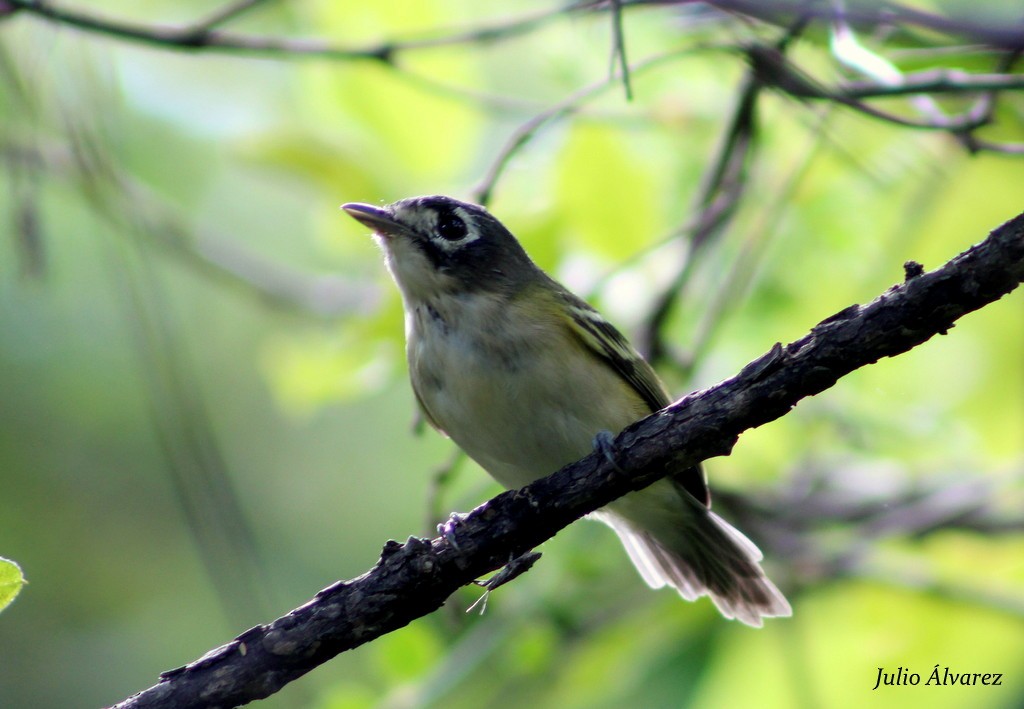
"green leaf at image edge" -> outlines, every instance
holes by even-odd
[[[20,568],[16,563],[10,560],[0,557],[0,612],[4,609],[13,601],[20,591],[25,582],[24,577]]]

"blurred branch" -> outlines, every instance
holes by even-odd
[[[778,48],[752,45],[747,50],[751,65],[762,82],[797,98],[833,101],[875,118],[909,128],[947,131],[972,153],[987,150],[1016,154],[1020,148],[1017,144],[999,144],[977,138],[974,131],[993,122],[997,102],[1003,92],[1024,89],[1024,76],[1010,73],[1023,50],[1018,48],[999,54],[994,74],[976,74],[945,68],[904,75],[892,63],[861,46],[845,22],[837,20],[832,52],[841,52],[839,59],[860,60],[857,70],[872,73],[872,81],[849,81],[830,90],[790,62]],[[926,116],[926,120],[918,121],[880,110],[863,102],[862,98],[880,98],[910,96],[912,106]],[[932,93],[979,95],[973,105],[960,115],[948,117],[932,97]]]
[[[226,616],[236,624],[249,623],[253,617],[262,617],[270,606],[271,588],[253,526],[235,488],[228,459],[221,446],[202,386],[194,375],[195,368],[183,341],[174,334],[179,327],[165,294],[161,274],[153,262],[146,237],[153,236],[146,205],[124,180],[102,133],[84,122],[66,127],[70,138],[67,172],[81,182],[81,190],[95,210],[107,218],[116,234],[136,237],[114,241],[109,253],[129,333],[137,352],[149,416],[174,492],[196,549]]]
[[[991,535],[1024,532],[1024,516],[998,513],[995,502],[1002,496],[1001,488],[1024,482],[1024,474],[1018,474],[1001,481],[988,478],[932,478],[918,481],[887,474],[885,494],[853,471],[840,468],[823,475],[797,476],[786,487],[773,492],[762,492],[756,498],[723,491],[716,493],[717,504],[762,541],[767,554],[787,558],[795,566],[802,568],[810,581],[830,578],[852,565],[853,561],[886,537],[922,538],[939,531],[955,529]],[[846,529],[851,542],[840,550],[829,552],[807,542],[829,529],[836,532]]]
[[[122,228],[124,215],[132,215],[137,222],[132,230],[119,229],[119,233],[129,233],[141,239],[148,239],[203,275],[247,291],[273,306],[329,317],[372,309],[379,299],[379,292],[373,285],[334,275],[311,275],[261,256],[238,241],[194,227],[143,184],[119,168],[109,156],[92,155],[82,159],[79,155],[88,149],[88,139],[74,141],[73,150],[43,149],[15,144],[0,144],[0,159],[10,164],[31,164],[37,172],[47,170],[59,173],[69,173],[81,181],[84,191],[92,193],[91,205],[97,214],[112,224]],[[108,183],[101,198],[96,198],[101,176]],[[27,209],[32,203],[22,203]]]
[[[921,540],[944,531],[966,531],[990,537],[1024,533],[1024,519],[1018,503],[1005,503],[1008,492],[1024,483],[1024,472],[996,479],[960,475],[916,480],[887,472],[885,494],[854,470],[838,469],[823,475],[798,476],[777,491],[761,491],[756,497],[721,491],[715,495],[719,508],[753,534],[768,557],[785,558],[792,574],[804,585],[850,578],[866,579],[981,606],[1024,617],[1024,603],[1019,598],[968,585],[951,585],[920,568],[910,569],[906,564],[894,565],[879,557],[877,549],[885,539]]]
[[[748,50],[752,65],[765,83],[776,87],[795,97],[832,100],[842,102],[848,101],[856,107],[855,100],[867,98],[891,97],[927,93],[972,93],[1011,90],[1024,90],[1024,75],[1003,73],[987,74],[974,74],[960,70],[944,68],[902,75],[898,81],[847,81],[830,90],[814,80],[787,60],[779,50],[753,44]],[[1017,57],[1016,53],[1005,56]]]
[[[950,116],[935,112],[925,120],[916,120],[884,111],[844,94],[842,90],[830,91],[793,64],[777,49],[760,45],[748,47],[748,55],[754,72],[762,84],[779,90],[791,96],[802,99],[820,99],[829,100],[875,118],[904,127],[928,130],[936,130],[960,133],[982,127],[991,120],[987,101],[980,101],[962,114]],[[875,92],[899,86],[899,84],[874,84]]]
[[[716,155],[705,174],[697,196],[697,212],[691,223],[679,232],[689,235],[684,261],[673,279],[656,300],[641,337],[640,348],[654,365],[667,358],[668,348],[663,337],[664,326],[677,303],[679,297],[692,275],[695,262],[694,256],[716,235],[724,230],[735,211],[744,192],[748,166],[755,144],[755,119],[757,100],[762,86],[749,71],[744,77],[739,92],[739,99]]]
[[[39,198],[41,165],[29,151],[8,152],[0,151],[0,162],[6,170],[9,184],[11,211],[7,218],[9,230],[14,242],[20,275],[27,278],[42,278],[46,272],[47,252]]]
[[[971,146],[974,151],[985,151],[1017,156],[1024,156],[1024,143],[1001,143],[972,137]]]
[[[173,334],[177,324],[163,290],[161,280],[146,252],[136,243],[120,242],[114,245],[115,263],[127,325],[134,342],[145,387],[149,417],[178,502],[197,551],[226,617],[233,623],[248,623],[271,607],[270,580],[251,521],[237,493],[228,459],[221,447],[202,387],[197,380],[187,349]]]
[[[752,160],[756,142],[756,108],[763,84],[754,66],[745,73],[739,88],[737,103],[716,155],[704,175],[696,201],[697,212],[691,224],[681,229],[679,235],[689,234],[684,260],[675,277],[657,298],[642,334],[641,349],[654,365],[667,358],[668,349],[663,337],[664,327],[680,296],[692,275],[696,256],[710,240],[723,233],[735,212],[744,193],[747,181],[747,168]],[[803,22],[797,22],[776,42],[772,49],[780,54],[803,29]]]
[[[581,0],[540,12],[438,37],[389,42],[362,48],[338,46],[322,40],[280,38],[223,32],[214,29],[260,4],[263,0],[240,0],[227,4],[207,17],[185,27],[165,26],[126,22],[83,11],[58,6],[46,0],[1,0],[0,13],[15,14],[19,11],[82,30],[120,39],[181,50],[209,50],[316,56],[332,59],[372,59],[390,62],[395,52],[447,45],[483,43],[505,39],[530,32],[554,17],[576,11],[611,11],[618,26],[624,8],[651,5],[693,6],[692,0]],[[1008,51],[1024,49],[1024,23],[986,23],[970,17],[957,17],[919,10],[896,3],[861,3],[849,8],[839,9],[826,3],[809,3],[804,0],[707,0],[705,4],[727,14],[743,16],[765,23],[788,27],[800,22],[833,22],[841,20],[851,25],[870,28],[887,27],[921,28]],[[620,25],[615,30],[617,52],[622,49]]]
[[[973,132],[963,132],[956,136],[964,147],[971,152],[978,152],[982,150],[1007,153],[1024,152],[1024,145],[998,144],[978,138]],[[1001,93],[994,88],[985,92],[978,100],[978,110],[984,118],[986,123],[992,123]],[[1001,75],[1010,72],[1019,59],[1024,49],[1018,49],[1000,56],[996,68]]]
[[[840,20],[853,26],[874,29],[880,27],[920,28],[994,47],[1010,50],[1024,49],[1024,23],[985,22],[976,15],[959,17],[921,10],[896,2],[880,2],[873,0],[845,3],[842,8],[830,3],[817,3],[800,0],[705,0],[706,4],[728,13],[743,15],[766,23],[787,27],[797,20],[831,23]],[[688,5],[693,0],[628,0],[627,5]],[[602,4],[600,0],[592,4]]]
[[[985,91],[1024,90],[1024,75],[1016,74],[975,74],[953,69],[937,69],[904,75],[900,83],[884,84],[868,81],[852,81],[841,84],[831,91],[825,92],[810,92],[804,96],[811,98],[826,98],[841,97],[849,99],[858,99],[897,96],[925,93],[973,93]]]
[[[961,316],[1002,298],[1024,281],[1024,217],[1023,213],[992,232],[987,239],[928,274],[915,264],[907,264],[905,282],[894,286],[866,306],[853,305],[815,325],[807,335],[785,346],[778,344],[729,380],[691,395],[623,430],[609,451],[597,452],[519,490],[504,492],[464,517],[450,537],[430,540],[411,538],[404,544],[389,541],[375,567],[355,580],[338,582],[301,607],[267,625],[255,627],[189,665],[163,674],[160,683],[118,705],[122,708],[234,706],[267,696],[338,654],[400,627],[439,608],[454,591],[541,543],[573,521],[627,493],[647,486],[669,472],[730,451],[742,432],[780,418],[805,397],[825,391],[845,375],[882,358],[900,355],[938,334],[945,334]]]
[[[132,23],[78,10],[61,8],[45,0],[2,0],[8,7],[84,31],[124,40],[178,50],[211,50],[224,52],[255,53],[273,56],[302,56],[338,60],[375,60],[391,64],[395,54],[404,51],[441,46],[484,43],[510,38],[531,31],[552,18],[571,11],[578,6],[574,4],[438,37],[386,42],[364,47],[348,47],[313,38],[293,38],[249,35],[222,31],[214,28],[259,3],[259,0],[242,1],[225,7],[207,18],[183,27]]]
[[[504,173],[512,159],[548,124],[579,111],[583,103],[609,89],[620,77],[620,72],[613,72],[612,76],[580,89],[554,105],[534,115],[517,127],[506,141],[490,164],[484,176],[471,191],[473,200],[482,205],[488,204],[498,181]],[[651,57],[636,64],[623,73],[638,74],[695,50],[687,49]]]
[[[795,194],[803,183],[826,138],[825,127],[829,113],[820,119],[812,139],[801,155],[797,156],[787,174],[781,177],[770,200],[760,205],[758,216],[743,228],[743,238],[739,251],[732,264],[715,285],[714,289],[704,294],[700,315],[688,344],[688,354],[679,364],[684,364],[685,374],[689,376],[710,352],[712,340],[726,321],[727,315],[748,293],[754,281],[754,274],[771,239],[780,232],[777,228],[783,217],[792,207]]]
[[[182,26],[134,23],[56,5],[46,0],[3,0],[0,10],[10,14],[30,14],[91,33],[178,50],[210,50],[284,57],[306,56],[335,60],[373,60],[393,65],[399,52],[443,46],[485,44],[529,33],[560,16],[583,11],[606,11],[612,20],[612,64],[623,83],[627,100],[632,98],[631,74],[626,55],[623,15],[626,8],[647,5],[693,5],[681,0],[582,0],[521,17],[502,20],[467,30],[454,30],[431,37],[388,40],[361,47],[345,46],[315,38],[296,38],[241,34],[219,30],[220,26],[263,4],[266,0],[234,0],[194,23]],[[879,120],[910,128],[949,131],[971,150],[991,150],[1011,154],[1021,153],[1021,146],[974,139],[970,132],[991,122],[996,92],[1024,90],[1024,77],[1007,73],[977,74],[942,68],[910,75],[899,81],[853,81],[829,91],[784,60],[781,43],[773,52],[757,45],[747,50],[759,81],[799,98],[834,101]],[[723,16],[738,15],[788,27],[802,27],[811,22],[827,22],[844,28],[855,25],[871,28],[920,27],[987,44],[1015,56],[1024,49],[1024,23],[985,24],[968,18],[928,13],[890,2],[879,8],[866,4],[851,7],[784,0],[757,3],[747,0],[711,0],[705,4],[720,11]],[[960,115],[946,116],[936,108],[926,120],[914,120],[864,103],[861,99],[939,93],[973,93],[988,92],[973,107]],[[489,179],[492,184],[502,166],[498,164]],[[480,193],[487,199],[491,192],[481,186]]]
[[[614,77],[616,72],[616,65],[620,70],[626,101],[632,101],[633,93],[629,65],[626,52],[622,5],[621,0],[611,0],[611,11],[613,35],[610,75]]]
[[[264,4],[268,0],[236,0],[235,2],[229,3],[214,11],[204,19],[199,21],[193,26],[193,30],[198,31],[209,31],[216,27],[228,23],[257,6]]]

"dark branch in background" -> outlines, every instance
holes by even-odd
[[[617,65],[621,73],[626,102],[631,101],[633,97],[633,93],[625,43],[625,35],[623,25],[623,16],[621,0],[611,0],[612,36],[612,46],[610,75],[614,76]]]
[[[286,38],[238,34],[214,29],[254,6],[260,4],[260,0],[230,4],[205,19],[188,26],[162,26],[131,23],[71,9],[64,9],[43,0],[1,0],[8,7],[45,18],[50,21],[118,39],[177,50],[205,50],[239,53],[256,53],[272,56],[302,56],[336,60],[374,60],[391,63],[397,52],[442,46],[485,43],[513,37],[532,31],[547,21],[573,10],[577,6],[573,4],[516,19],[507,19],[495,24],[432,38],[387,42],[361,47],[348,47],[313,38]]]
[[[118,705],[123,709],[234,706],[265,697],[334,656],[398,628],[439,608],[454,591],[545,541],[579,517],[631,491],[646,487],[669,472],[730,452],[742,432],[780,418],[805,397],[820,393],[854,370],[904,352],[953,327],[955,320],[1004,296],[1024,281],[1024,218],[1024,213],[993,231],[988,238],[931,273],[908,267],[906,281],[893,287],[866,306],[854,305],[824,320],[802,338],[785,346],[777,345],[729,380],[691,395],[627,428],[613,442],[613,460],[598,452],[520,490],[505,492],[470,513],[455,530],[458,547],[444,539],[410,539],[404,544],[388,542],[376,567],[355,580],[340,582],[320,592],[312,601],[268,625],[255,627],[188,666],[164,674],[160,683]]]
[[[194,369],[187,346],[176,334],[175,313],[165,294],[163,275],[156,267],[146,239],[153,226],[142,216],[145,211],[139,204],[122,202],[133,195],[118,178],[118,168],[101,136],[84,125],[68,127],[71,147],[69,173],[81,179],[81,192],[97,211],[112,210],[106,214],[119,238],[107,245],[111,270],[128,333],[135,348],[150,423],[159,446],[181,513],[226,617],[240,625],[266,615],[271,607],[269,578],[252,525],[237,494],[227,458],[217,436],[203,387],[190,373]]]
[[[192,27],[193,32],[207,32],[219,26],[232,21],[255,7],[266,3],[268,0],[237,0],[236,2],[227,4],[222,7],[215,10],[205,18],[195,23]]]
[[[756,108],[762,85],[755,68],[745,73],[738,92],[739,98],[717,153],[705,174],[698,192],[695,217],[692,224],[681,230],[681,234],[689,234],[684,262],[674,278],[655,301],[640,343],[641,350],[654,365],[668,358],[667,345],[663,338],[664,327],[671,313],[678,304],[680,295],[691,277],[696,263],[695,255],[702,251],[706,244],[723,233],[739,205],[747,182],[747,168],[752,160],[756,142]],[[798,21],[774,44],[774,50],[780,53],[802,32],[805,23]]]
[[[124,40],[182,50],[206,50],[303,55],[342,60],[369,59],[389,61],[395,52],[439,46],[481,43],[505,39],[529,32],[557,16],[576,11],[620,9],[649,5],[693,5],[692,0],[603,0],[574,2],[539,13],[433,38],[388,42],[362,48],[337,46],[319,39],[288,39],[223,32],[213,29],[260,4],[260,0],[241,0],[226,5],[206,18],[184,27],[139,24],[106,18],[96,14],[61,7],[45,0],[1,0],[0,12],[14,14],[20,11],[83,30]],[[728,14],[744,16],[786,28],[803,21],[829,22],[842,20],[854,26],[870,28],[893,27],[919,28],[1009,51],[1024,49],[1024,24],[984,23],[967,16],[955,17],[926,12],[894,3],[865,3],[865,7],[838,9],[831,3],[809,3],[803,0],[705,0],[705,4]]]
[[[121,234],[149,242],[212,281],[225,284],[274,307],[293,312],[329,318],[371,310],[380,298],[379,289],[373,284],[335,275],[306,273],[262,256],[237,240],[194,225],[111,159],[86,148],[89,139],[75,139],[71,150],[41,149],[0,142],[0,160],[16,178],[20,169],[49,174],[61,179],[78,180],[83,189],[91,192],[90,205],[96,214]],[[18,203],[22,211],[35,208],[30,197]],[[125,228],[124,219],[129,215],[136,221],[132,228]],[[28,224],[38,231],[38,223]],[[36,233],[33,243],[41,240]]]
[[[1024,90],[1024,75],[999,73],[993,74],[973,74],[953,69],[938,69],[906,74],[899,83],[889,84],[880,84],[868,81],[851,81],[843,83],[831,91],[818,91],[805,89],[804,97],[827,99],[839,96],[849,99],[877,98],[927,93],[967,93],[1012,90]]]
[[[803,568],[807,582],[830,581],[849,575],[856,562],[881,540],[893,536],[914,539],[942,530],[962,530],[991,534],[1024,533],[1024,516],[995,511],[1000,490],[1024,480],[1024,471],[1008,477],[938,476],[925,482],[893,474],[889,481],[895,490],[884,495],[851,485],[849,481],[858,477],[857,473],[840,468],[816,474],[797,475],[785,488],[753,497],[723,491],[716,494],[716,505],[728,510],[730,517],[749,529],[770,548],[785,556],[790,564]],[[813,549],[808,542],[829,528],[833,529],[848,524],[849,544],[837,544],[827,559],[823,560],[820,545]]]
[[[655,362],[669,360],[681,366],[684,375],[693,360],[687,352],[670,357],[662,334],[692,275],[701,245],[723,234],[742,199],[746,169],[752,160],[754,113],[763,88],[767,86],[804,101],[832,102],[903,127],[946,131],[972,152],[985,150],[1024,155],[1024,143],[998,143],[979,137],[974,131],[992,122],[998,94],[1024,89],[1024,76],[1008,73],[1021,50],[1006,39],[1016,36],[1014,27],[991,27],[963,18],[948,18],[890,4],[883,10],[855,6],[839,14],[832,5],[780,0],[763,3],[719,1],[700,6],[703,16],[724,17],[729,13],[776,24],[788,23],[791,29],[773,46],[755,44],[743,50],[751,66],[751,74],[744,80],[732,122],[704,180],[689,225],[678,232],[691,237],[687,258],[655,303],[639,343]],[[540,13],[417,39],[386,41],[367,47],[343,47],[323,40],[267,37],[222,33],[217,28],[261,7],[265,0],[235,0],[193,23],[179,27],[124,22],[43,2],[8,0],[8,13],[30,14],[96,34],[175,49],[261,52],[282,57],[315,56],[325,59],[373,59],[391,63],[399,52],[462,44],[471,45],[510,39],[534,30],[568,12],[607,11],[613,23],[613,66],[618,61],[617,75],[581,90],[527,120],[512,134],[470,196],[486,204],[508,165],[541,129],[578,111],[586,101],[604,91],[620,76],[629,95],[631,76],[677,54],[659,56],[629,67],[626,62],[623,14],[626,9],[648,4],[676,4],[623,0],[599,3],[578,2]],[[848,81],[827,89],[784,56],[787,40],[809,21],[877,27],[921,27],[988,42],[1001,50],[995,73],[979,74],[939,69],[904,76],[898,81]],[[224,239],[189,239],[189,229],[166,210],[149,210],[154,237],[201,269],[264,294],[269,301],[328,315],[348,310],[362,302],[360,287],[327,277],[312,279],[267,261]],[[982,94],[968,111],[949,118],[937,108],[923,120],[893,114],[864,103],[865,99],[925,94]],[[24,254],[44,253],[30,193],[22,201],[21,218],[13,233],[23,235]],[[694,46],[679,50],[678,55],[701,48]],[[396,76],[408,76],[392,63]],[[145,190],[135,184],[136,198]],[[693,16],[693,5],[682,3]]]
[[[262,5],[264,0],[237,0],[186,26],[149,25],[112,19],[78,10],[62,8],[44,0],[3,0],[0,9],[8,14],[29,14],[95,34],[177,50],[253,53],[282,58],[302,56],[333,60],[374,60],[394,65],[397,53],[443,46],[480,44],[511,39],[535,30],[556,18],[574,12],[608,11],[612,20],[612,65],[618,64],[627,99],[633,95],[626,56],[623,20],[624,9],[647,5],[681,5],[692,11],[691,0],[621,0],[581,1],[535,14],[425,38],[385,41],[361,47],[343,46],[316,38],[294,38],[248,35],[223,31],[217,28]],[[976,137],[972,131],[991,123],[996,92],[1024,89],[1024,79],[1009,74],[977,75],[949,70],[925,72],[897,82],[854,82],[829,92],[785,61],[780,48],[774,57],[757,46],[748,51],[760,80],[799,98],[834,101],[873,118],[905,127],[951,132],[970,151],[988,150],[1014,154],[1024,152],[1024,145],[996,143]],[[816,22],[871,28],[897,27],[909,32],[918,27],[982,43],[1016,57],[1024,48],[1024,24],[987,24],[968,17],[956,17],[924,12],[895,3],[854,5],[845,9],[828,3],[785,0],[754,2],[750,0],[709,0],[703,5],[716,9],[721,17],[732,16],[790,27]],[[937,107],[926,120],[917,120],[888,112],[862,102],[863,98],[928,93],[974,93],[987,92],[965,113],[947,118]]]
[[[628,100],[632,96],[622,20],[624,8],[645,5],[691,5],[691,0],[604,0],[600,2],[577,2],[524,17],[500,20],[488,25],[426,38],[387,41],[362,47],[341,46],[316,38],[288,38],[231,33],[215,29],[264,4],[267,0],[240,0],[226,5],[194,23],[183,26],[151,25],[124,21],[59,6],[44,0],[2,0],[2,6],[11,15],[19,11],[85,31],[118,39],[179,50],[198,50],[304,56],[341,60],[375,60],[391,62],[396,53],[442,46],[481,44],[514,38],[532,31],[569,12],[602,9],[611,13],[613,33],[612,65],[618,65]],[[840,20],[873,29],[882,26],[917,26],[976,41],[1014,54],[1024,51],[1024,22],[1015,26],[981,24],[966,18],[947,17],[887,3],[883,9],[855,8],[840,12],[829,6],[779,0],[756,2],[741,0],[709,0],[706,4],[728,13],[745,15],[768,23],[791,27],[813,20],[829,22]],[[852,99],[920,93],[955,93],[1023,89],[1024,78],[1007,74],[977,75],[955,70],[937,70],[911,75],[900,83],[854,82],[831,93],[806,88],[805,98]]]
[[[669,284],[655,301],[641,335],[641,348],[653,362],[673,362],[687,374],[695,360],[696,349],[688,356],[670,356],[664,337],[665,327],[697,265],[697,257],[705,244],[723,233],[739,206],[744,190],[746,167],[752,159],[757,101],[763,88],[772,87],[798,98],[826,100],[902,126],[948,131],[971,152],[987,149],[1011,153],[1024,153],[1024,146],[990,143],[978,139],[972,131],[991,122],[996,100],[996,91],[1024,87],[1024,77],[1001,74],[975,77],[957,72],[927,72],[898,83],[850,82],[829,91],[789,62],[785,54],[787,43],[800,29],[799,24],[773,46],[753,45],[746,49],[751,67],[738,92],[740,97],[721,146],[706,172],[698,197],[693,224],[682,229],[680,233],[691,235],[684,261]],[[936,108],[926,121],[914,121],[886,113],[865,104],[851,96],[892,96],[921,93],[928,87],[938,87],[944,90],[975,93],[987,90],[973,107],[960,116],[948,118]],[[1016,52],[1001,57],[999,71],[1008,71],[1017,56]]]
[[[746,183],[746,169],[755,144],[755,112],[761,84],[749,72],[744,78],[739,91],[739,99],[725,133],[723,141],[705,174],[697,196],[696,213],[692,223],[680,231],[690,236],[685,251],[685,261],[672,280],[655,301],[640,341],[641,350],[654,365],[668,359],[668,347],[663,337],[664,329],[670,315],[678,304],[680,295],[691,278],[696,261],[694,257],[715,236],[722,233],[738,205]]]
[[[955,135],[961,144],[969,151],[973,153],[986,150],[1008,153],[1024,153],[1024,144],[998,144],[978,138],[973,132],[965,132]],[[985,124],[992,123],[1001,93],[997,88],[989,88],[978,100],[977,110],[983,116]],[[1024,48],[1019,48],[999,57],[996,69],[1001,74],[1008,74],[1020,58]]]
[[[829,100],[848,107],[872,117],[904,127],[931,130],[938,130],[961,134],[985,126],[991,119],[990,100],[980,100],[972,107],[960,115],[949,117],[942,114],[933,115],[927,120],[916,120],[883,111],[849,96],[843,86],[832,92],[822,86],[801,70],[790,63],[781,51],[761,46],[751,46],[748,51],[755,74],[764,85],[771,86],[797,98]],[[877,84],[871,89],[864,83],[854,84],[855,94],[881,96],[923,93],[919,90],[898,91],[901,84]],[[1024,88],[1024,77],[1005,77],[1009,80],[1003,88]],[[992,90],[991,86],[980,83],[974,88],[960,87],[961,91],[977,92],[982,89]],[[943,82],[948,90],[950,86],[948,74]],[[936,81],[936,76],[929,76],[930,81]]]
[[[761,491],[756,496],[720,491],[715,494],[718,509],[758,539],[769,555],[786,559],[786,566],[805,586],[835,583],[848,578],[866,579],[928,593],[1024,617],[1024,600],[1018,595],[980,587],[967,577],[952,583],[933,576],[916,563],[911,570],[904,564],[884,563],[876,559],[878,547],[887,539],[920,540],[941,532],[964,531],[991,536],[1024,533],[1024,516],[1020,502],[1000,505],[1016,487],[1018,499],[1024,472],[995,478],[965,474],[934,476],[925,482],[893,470],[887,474],[887,487],[895,489],[883,495],[850,484],[859,477],[857,471],[837,469],[814,474],[799,474],[775,490]]]
[[[895,2],[862,1],[850,0],[844,3],[812,2],[799,0],[703,0],[707,4],[725,12],[739,14],[781,27],[788,27],[797,21],[833,22],[840,19],[853,26],[872,30],[881,27],[919,28],[1010,51],[1024,49],[1024,23],[986,23],[968,15],[954,17],[924,11]],[[626,0],[626,4],[631,6],[654,5],[689,5],[693,0]]]
[[[791,205],[793,197],[807,176],[816,156],[825,142],[824,127],[830,115],[827,111],[818,122],[819,127],[802,155],[795,158],[788,175],[781,179],[769,199],[759,204],[757,218],[743,226],[740,251],[712,289],[702,294],[700,301],[700,314],[691,336],[687,338],[687,346],[683,357],[672,357],[668,362],[677,366],[684,382],[689,381],[693,372],[710,352],[712,341],[727,320],[728,313],[746,298],[759,262],[772,238],[780,233],[778,229],[780,221]]]
[[[22,277],[35,279],[42,278],[46,271],[47,256],[43,233],[41,210],[39,206],[39,187],[41,168],[37,160],[24,153],[17,154],[7,157],[0,153],[0,160],[6,169],[9,183],[9,200],[13,208],[6,221],[14,244],[19,266],[19,272]]]

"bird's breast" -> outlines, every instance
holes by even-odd
[[[505,487],[520,487],[591,452],[594,437],[600,430],[618,431],[645,413],[638,396],[616,373],[585,350],[556,319],[516,318],[517,310],[477,299],[476,303],[437,303],[410,309],[406,319],[407,351],[413,388],[428,418]]]

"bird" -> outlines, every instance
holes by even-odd
[[[536,265],[515,237],[487,208],[441,195],[406,198],[384,206],[347,202],[341,209],[371,230],[402,298],[409,375],[416,401],[427,423],[448,437],[504,487],[516,490],[591,453],[596,442],[669,405],[671,397],[651,366],[609,321]],[[724,617],[760,628],[765,617],[790,616],[791,605],[761,569],[762,552],[744,535],[712,511],[710,493],[702,466],[677,471],[641,490],[629,493],[591,514],[614,530],[641,577],[652,588],[669,586],[691,602],[706,594]]]

